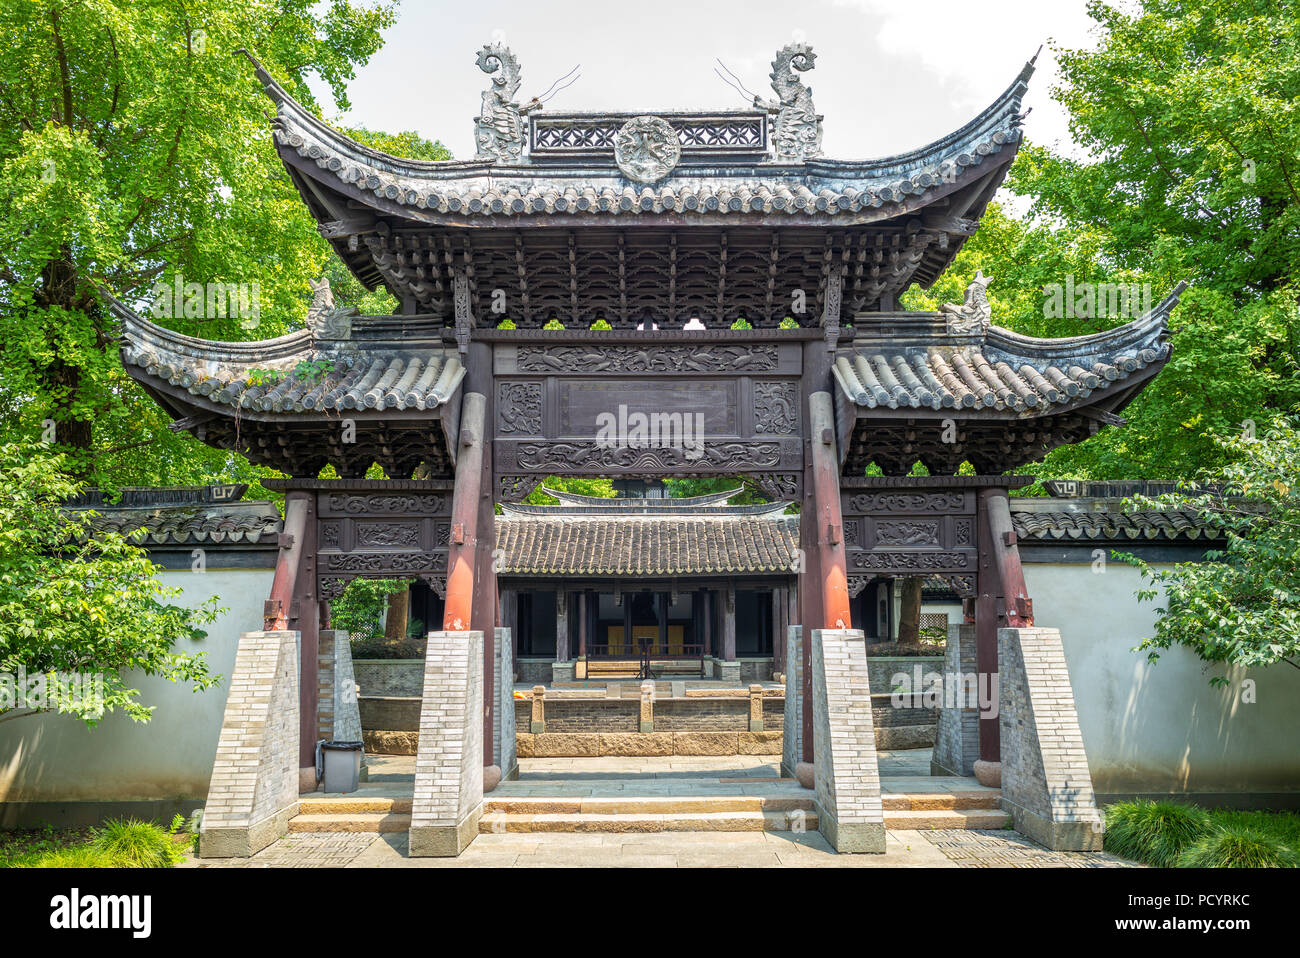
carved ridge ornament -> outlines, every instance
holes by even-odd
[[[501,434],[539,435],[542,430],[542,384],[538,382],[508,382],[500,384],[498,392],[498,427]]]
[[[620,171],[631,180],[642,183],[653,183],[665,177],[675,169],[681,158],[681,145],[676,130],[663,118],[652,116],[639,116],[626,121],[614,137],[615,160]]]
[[[626,446],[609,446],[593,441],[577,442],[523,443],[517,449],[517,464],[522,469],[553,469],[569,470],[595,468],[658,469],[697,469],[701,466],[746,469],[777,466],[780,462],[780,446],[774,442],[747,443],[743,442],[705,443],[703,451],[671,448],[646,448]]]
[[[777,369],[779,358],[778,348],[772,344],[703,346],[676,346],[656,344],[652,346],[562,346],[520,347],[516,357],[520,371],[615,372],[741,371],[746,370],[763,371]]]

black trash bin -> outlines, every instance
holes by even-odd
[[[323,783],[324,791],[330,793],[343,793],[355,791],[358,787],[363,751],[363,743],[359,741],[328,741],[321,744],[323,763]]]

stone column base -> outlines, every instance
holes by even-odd
[[[1016,831],[1054,851],[1103,851],[1103,833],[1096,822],[1083,821],[1055,822],[1029,810],[1017,806],[1003,798],[1003,810],[1012,814],[1013,826]]]
[[[719,681],[739,683],[741,673],[739,661],[729,661],[718,659],[714,663],[714,672],[715,676]]]
[[[553,683],[567,683],[575,681],[575,664],[572,660],[567,662],[552,662],[552,679]]]
[[[833,816],[826,814],[818,805],[818,829],[834,849],[841,854],[883,854],[886,850],[886,830],[883,823],[868,823],[840,824]]]
[[[246,858],[254,855],[288,833],[288,821],[298,814],[299,806],[295,803],[258,822],[246,827],[237,826],[221,827],[202,830],[197,857],[204,858]]]
[[[411,857],[456,857],[473,842],[478,833],[479,823],[482,816],[482,807],[480,803],[465,819],[455,826],[431,825],[412,826],[409,830],[409,853]]]

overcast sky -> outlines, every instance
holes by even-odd
[[[817,54],[816,69],[804,77],[825,120],[824,151],[831,158],[867,158],[910,150],[960,127],[1008,86],[1026,60],[1050,38],[1075,49],[1096,43],[1082,0],[837,0],[722,2],[718,0],[560,0],[556,2],[513,0],[405,0],[384,46],[349,86],[354,109],[338,118],[327,95],[321,95],[329,120],[395,132],[410,129],[446,144],[458,159],[473,156],[473,120],[489,78],[474,65],[479,47],[501,35],[522,62],[521,101],[540,93],[579,63],[582,77],[548,103],[546,109],[633,111],[742,108],[748,105],[714,74],[718,57],[754,92],[771,97],[768,75],[774,52],[794,37],[806,38]],[[1025,103],[1034,109],[1025,126],[1030,140],[1068,147],[1070,133],[1063,113],[1047,95],[1057,73],[1051,50],[1044,48]]]

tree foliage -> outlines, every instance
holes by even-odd
[[[1300,10],[1294,0],[1146,0],[1133,8],[1090,3],[1100,34],[1095,50],[1058,49],[1062,83],[1050,92],[1069,112],[1072,134],[1087,156],[1073,159],[1029,143],[1022,147],[1006,184],[1030,206],[1025,218],[991,207],[949,271],[926,293],[913,289],[904,300],[912,308],[933,308],[940,302],[960,302],[963,289],[979,268],[995,279],[988,292],[996,323],[1029,335],[1055,337],[1091,334],[1120,324],[1133,317],[1053,318],[1044,307],[1047,284],[1120,283],[1146,285],[1156,302],[1180,280],[1191,284],[1171,320],[1173,355],[1167,366],[1123,413],[1129,424],[1051,453],[1033,471],[1048,478],[1186,478],[1231,454],[1211,437],[1290,409],[1300,398],[1297,345],[1300,334],[1300,110]]]
[[[266,125],[267,101],[237,48],[253,50],[299,101],[318,109],[306,79],[316,75],[328,85],[336,108],[347,109],[346,83],[381,44],[381,31],[393,22],[393,5],[334,0],[267,0],[242,5],[220,0],[101,2],[9,0],[0,13],[0,420],[8,436],[38,439],[52,420],[55,440],[76,473],[99,483],[176,483],[213,478],[254,479],[267,472],[167,429],[168,414],[129,381],[120,365],[113,328],[96,292],[100,286],[134,305],[147,308],[155,282],[242,283],[261,292],[256,329],[236,315],[167,319],[173,329],[215,340],[278,336],[302,321],[309,298],[308,280],[320,274],[329,252],[275,154]]]
[[[135,721],[147,721],[154,709],[139,702],[139,691],[128,684],[130,671],[192,684],[195,690],[207,689],[218,680],[207,669],[206,654],[176,651],[176,641],[203,639],[202,625],[214,621],[217,611],[215,598],[192,610],[167,602],[182,590],[161,586],[144,548],[117,533],[92,530],[93,511],[66,511],[61,504],[83,487],[66,476],[67,457],[36,445],[0,445],[0,674],[12,677],[23,673],[43,684],[47,703],[29,703],[75,716],[93,727],[106,711],[120,709]],[[0,702],[0,720],[31,714],[16,688],[6,687]],[[71,675],[102,674],[102,696],[85,694],[85,686]]]
[[[1203,472],[1203,483],[1177,494],[1152,499],[1137,497],[1137,506],[1194,511],[1207,529],[1226,539],[1226,548],[1208,553],[1206,562],[1189,562],[1159,568],[1130,554],[1120,557],[1137,566],[1150,585],[1139,592],[1140,600],[1165,602],[1157,610],[1156,632],[1139,646],[1154,662],[1162,651],[1181,644],[1204,660],[1233,666],[1254,667],[1285,663],[1300,669],[1300,431],[1295,420],[1279,416],[1257,437],[1248,431],[1215,440],[1226,450],[1226,464]],[[1226,684],[1226,677],[1214,676],[1211,684]]]

